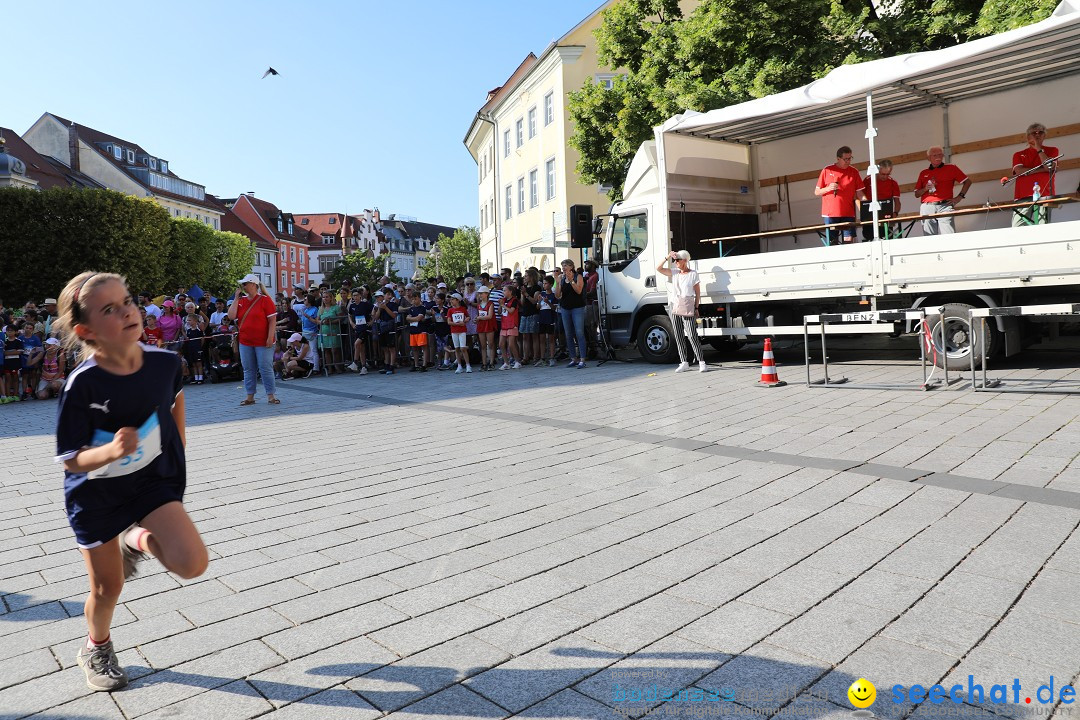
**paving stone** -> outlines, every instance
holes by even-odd
[[[617,712],[611,708],[579,693],[572,689],[567,689],[559,692],[547,699],[534,705],[518,715],[524,718],[542,718],[546,720],[622,720],[627,714]]]
[[[866,571],[837,593],[836,598],[840,601],[854,603],[893,612],[897,615],[912,605],[934,585],[932,581],[905,575],[899,575],[872,568]]]
[[[476,637],[515,656],[520,655],[581,628],[588,624],[589,619],[557,603],[548,603],[522,612],[474,631]]]
[[[977,613],[997,619],[1002,616],[1025,589],[1022,584],[962,571],[956,570],[941,580],[927,595],[926,600],[960,609],[970,613]],[[1048,604],[1039,606],[1048,609]]]
[[[578,630],[578,634],[624,653],[630,653],[655,642],[711,612],[712,608],[662,592]]]
[[[1025,660],[1053,666],[1080,667],[1080,626],[1053,618],[1014,609],[994,628],[982,643],[981,647]]]
[[[395,625],[370,633],[373,639],[403,656],[407,656],[450,639],[473,631],[501,620],[497,615],[464,603],[459,603],[422,616],[406,620]]]
[[[741,653],[792,620],[792,616],[763,608],[736,600],[728,603],[681,629],[677,631],[676,635],[725,653],[734,654]]]
[[[561,639],[520,656],[465,681],[464,685],[500,706],[515,713],[577,683],[583,678],[596,672],[622,657],[621,653],[614,652],[579,635],[569,635]]]
[[[20,655],[0,661],[0,690],[45,675],[55,672],[61,667],[48,649],[37,649]]]
[[[797,616],[841,588],[848,581],[844,576],[813,567],[799,565],[788,569],[775,576],[741,596],[739,601],[778,611],[793,616]]]
[[[286,579],[190,606],[184,607],[180,613],[198,626],[211,624],[266,608],[274,604],[310,594],[311,589],[294,579]]]
[[[723,689],[730,688],[734,690],[735,702],[765,714],[774,713],[828,672],[830,666],[807,656],[765,643],[760,643],[722,665],[720,668],[697,682],[696,686],[708,692],[713,691],[723,696]]]
[[[889,637],[960,658],[967,654],[992,626],[997,619],[938,603],[930,599],[924,599],[907,611],[882,631],[881,637]]]
[[[815,607],[768,637],[767,642],[831,663],[838,663],[881,630],[895,615],[891,612],[842,601],[836,595]]]
[[[476,718],[495,718],[506,717],[506,711],[469,689],[461,685],[453,685],[394,714],[395,720],[472,720]]]
[[[271,720],[374,720],[383,714],[358,695],[343,686],[335,686],[288,705],[268,714],[259,717]]]
[[[334,644],[298,659],[294,659],[249,676],[247,681],[277,708],[302,700],[334,686],[383,666],[397,659],[396,655],[365,637],[357,637],[344,643]]]
[[[187,717],[212,717],[216,720],[227,720],[253,717],[273,708],[273,707],[264,699],[249,685],[242,681],[237,681],[203,693],[183,703],[182,708],[168,706],[142,717],[148,720],[164,720],[168,718],[175,718],[180,714]]]
[[[347,687],[363,696],[381,711],[392,712],[472,676],[504,661],[510,657],[508,653],[471,635],[465,635],[442,644],[374,670],[346,683]]]
[[[153,668],[165,668],[266,635],[289,625],[284,618],[270,610],[264,609],[243,616],[196,628],[171,637],[142,644],[140,651]]]
[[[950,689],[955,685],[962,685],[957,693],[970,706],[993,712],[997,717],[1027,718],[1035,714],[1030,711],[1035,708],[1045,714],[1045,708],[1041,708],[1036,692],[1040,686],[1048,683],[1051,676],[1055,677],[1055,693],[1059,692],[1059,679],[1074,671],[1062,665],[1044,664],[1021,659],[981,646],[975,649],[947,674],[941,684]],[[992,695],[995,683],[1007,685],[1006,697]],[[1017,697],[1012,686],[1015,679],[1021,682],[1021,694]],[[1032,698],[1032,704],[1025,703],[1028,697]],[[981,698],[976,685],[982,688]]]
[[[295,623],[301,623],[346,609],[358,606],[373,600],[378,600],[402,590],[399,586],[377,577],[372,577],[317,592],[310,593],[273,605],[273,609]]]

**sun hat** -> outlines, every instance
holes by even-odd
[[[450,295],[451,298],[454,298],[460,300],[458,301],[463,300],[463,298],[461,294],[455,292]]]
[[[447,288],[447,285],[448,284],[440,282],[442,283],[438,283],[437,288],[439,288],[443,289]]]
[[[374,294],[375,297],[385,296],[385,293],[381,290],[377,290]]]
[[[288,338],[288,342],[292,342],[301,341],[304,337],[299,333],[294,333]]]
[[[476,292],[479,293],[490,293],[490,289],[486,286],[485,285],[481,285],[477,288]]]

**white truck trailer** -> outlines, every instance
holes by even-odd
[[[944,307],[928,320],[944,340],[936,355],[954,367],[967,367],[973,339],[967,325],[968,308],[1080,301],[1080,202],[1076,204],[1080,143],[1080,8],[1066,0],[1043,22],[954,47],[841,67],[805,87],[706,113],[684,113],[655,128],[655,140],[643,144],[630,165],[621,201],[597,219],[595,257],[601,264],[603,324],[613,345],[635,346],[649,362],[672,362],[676,356],[666,311],[666,281],[655,268],[671,250],[688,249],[702,284],[702,335],[715,346],[763,335],[801,335],[803,315],[876,309]],[[961,209],[984,208],[955,218],[957,234],[923,237],[919,222],[903,223],[910,235],[845,245],[824,246],[819,234],[773,231],[821,224],[820,199],[813,193],[819,173],[843,144],[854,148],[857,169],[876,173],[875,160],[891,158],[906,214],[920,206],[911,191],[931,144],[945,147],[946,161],[958,165],[974,182]],[[1056,194],[1063,199],[1049,224],[1010,228],[1012,211],[991,207],[1012,202],[1012,187],[1000,184],[1011,168],[1013,152],[1025,148],[1025,128],[1035,121],[1048,126],[1047,145],[1058,147],[1063,157],[1056,165]],[[1030,339],[1018,318],[1004,317],[989,326],[987,355],[1015,354]]]

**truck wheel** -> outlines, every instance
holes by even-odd
[[[975,368],[981,368],[981,359],[983,355],[980,344],[978,324],[973,331],[969,324],[968,311],[975,306],[964,303],[949,303],[942,306],[942,315],[928,315],[926,319],[932,334],[932,342],[936,352],[935,364],[942,369],[947,365],[950,371],[962,371],[971,367],[970,353],[974,347],[975,355]],[[987,344],[986,357],[993,357],[1003,348],[1004,338],[994,322],[990,321],[986,325],[985,339]],[[944,346],[942,342],[942,334],[944,330]]]
[[[662,364],[670,364],[678,361],[678,350],[674,343],[674,337],[672,328],[669,318],[661,313],[647,317],[641,324],[638,330],[636,345],[642,357],[651,363]]]

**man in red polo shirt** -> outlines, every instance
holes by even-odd
[[[880,203],[879,218],[883,220],[895,217],[899,214],[901,204],[899,184],[891,176],[893,169],[893,162],[888,159],[884,159],[879,162],[879,171],[876,176],[877,198]],[[872,211],[869,206],[869,202],[873,199],[871,178],[868,174],[864,181],[864,193],[868,202],[862,205],[863,239],[868,242],[873,239],[873,232]],[[893,238],[898,234],[891,230],[887,230],[888,223],[879,223],[879,237],[884,239],[888,231]]]
[[[1043,145],[1046,134],[1046,127],[1040,123],[1034,123],[1027,128],[1026,135],[1028,147],[1021,151],[1014,153],[1012,173],[1014,177],[1029,169],[1038,167],[1048,161],[1056,159],[1059,154],[1058,148]],[[1056,163],[1052,163],[1040,171],[1016,178],[1014,185],[1014,198],[1016,202],[1032,201],[1035,182],[1039,184],[1041,197],[1055,194],[1052,171]],[[1044,224],[1050,221],[1050,208],[1044,205],[1039,207],[1037,221],[1032,207],[1012,214],[1012,227],[1021,227],[1031,224]]]
[[[972,182],[956,165],[944,163],[944,149],[939,146],[931,146],[926,153],[931,165],[920,173],[913,193],[921,199],[920,214],[924,216],[931,216],[941,212],[947,212],[955,208],[965,196]],[[951,234],[955,232],[954,217],[939,218],[927,217],[922,221],[923,235]],[[962,183],[961,192],[954,195],[954,185],[958,182]]]
[[[825,167],[821,172],[815,190],[815,195],[822,198],[822,213],[824,224],[854,223],[856,216],[856,198],[861,202],[865,197],[859,172],[850,165],[853,156],[851,148],[844,145],[837,150],[836,163]],[[855,227],[851,226],[837,231],[826,230],[825,245],[855,242]]]

